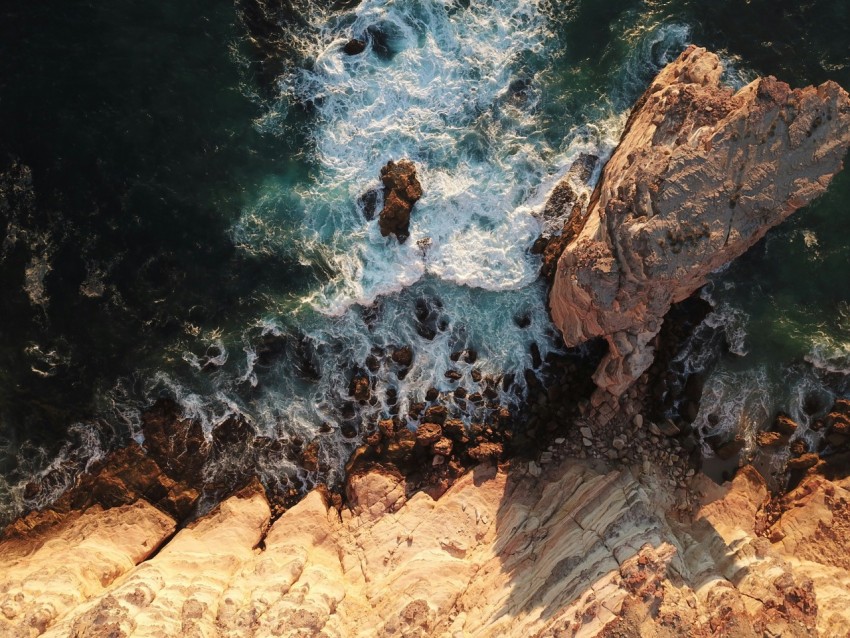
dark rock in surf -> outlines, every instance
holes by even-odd
[[[144,448],[153,460],[165,471],[173,477],[196,485],[202,483],[201,474],[205,463],[210,453],[210,445],[205,437],[201,423],[192,419],[183,419],[179,405],[171,399],[160,399],[149,409],[142,413],[142,432],[144,436]]]
[[[374,219],[379,197],[379,190],[375,188],[362,194],[358,199],[358,205],[364,216],[367,221],[370,221]]]
[[[370,385],[368,377],[362,376],[355,376],[352,380],[350,388],[350,395],[358,401],[368,401],[371,393],[370,390]]]
[[[397,364],[404,367],[409,367],[413,361],[413,352],[411,346],[403,346],[405,347],[398,348],[394,350],[391,356],[392,360]]]
[[[379,226],[383,237],[394,233],[402,244],[409,235],[409,226],[410,216],[413,206],[421,197],[423,193],[421,185],[418,180],[414,164],[408,160],[403,160],[396,162],[391,160],[381,169],[381,179],[384,186],[384,205],[379,215]]]
[[[357,55],[365,51],[367,45],[366,41],[358,38],[353,38],[346,43],[343,48],[343,52],[347,55],[352,56]]]

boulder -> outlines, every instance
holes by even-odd
[[[379,215],[379,226],[383,237],[394,233],[402,244],[409,235],[409,225],[410,215],[414,204],[421,198],[423,191],[416,174],[416,169],[413,163],[408,160],[402,160],[398,162],[390,161],[381,169],[380,177],[384,187],[384,205]]]

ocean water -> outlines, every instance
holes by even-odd
[[[316,439],[320,447],[320,470],[307,473],[291,455],[258,468],[267,484],[304,487],[339,479],[346,459],[375,421],[422,399],[429,388],[451,389],[444,372],[456,369],[470,393],[509,374],[516,382],[498,386],[502,405],[520,403],[533,343],[544,356],[560,346],[545,310],[545,288],[529,248],[546,225],[539,215],[548,193],[580,153],[611,154],[629,108],[658,69],[692,41],[720,49],[732,84],[768,72],[798,84],[834,77],[848,86],[850,35],[842,30],[843,3],[823,1],[793,5],[671,2],[365,0],[328,9],[305,4],[282,12],[276,75],[261,79],[236,7],[231,2],[133,3],[90,1],[3,9],[0,22],[0,159],[17,158],[32,169],[35,207],[2,220],[8,239],[0,263],[6,310],[0,321],[0,518],[50,501],[92,461],[114,446],[140,437],[140,413],[160,396],[173,398],[209,431],[229,414],[242,414],[259,434],[295,447]],[[850,364],[848,297],[840,282],[848,262],[846,211],[848,180],[841,177],[827,196],[773,233],[741,262],[718,274],[708,294],[717,306],[703,329],[720,335],[712,352],[683,353],[692,368],[709,374],[700,420],[704,429],[733,428],[752,433],[780,408],[797,415],[841,392]],[[389,159],[413,160],[425,193],[413,211],[408,242],[381,237],[376,220],[367,220],[358,198],[378,185],[379,170]],[[357,407],[348,395],[351,378],[371,370],[373,401]],[[414,362],[405,376],[386,359],[394,348],[411,346]],[[366,51],[350,57],[341,49],[352,36],[366,39]],[[481,410],[457,404],[452,409],[468,422],[487,418]],[[475,351],[474,364],[450,358],[459,350]],[[760,7],[767,18],[738,23]],[[811,55],[801,56],[793,41],[808,42]],[[229,467],[250,461],[235,456],[224,461]],[[25,486],[33,480],[42,486],[36,495]]]

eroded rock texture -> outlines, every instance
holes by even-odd
[[[496,636],[836,636],[850,627],[850,567],[845,549],[850,522],[850,483],[811,476],[781,502],[768,523],[763,515],[769,495],[759,474],[747,468],[723,488],[703,481],[704,504],[694,519],[680,520],[676,496],[658,479],[575,461],[538,479],[518,469],[511,475],[483,465],[459,481],[437,502],[421,492],[406,500],[401,480],[376,472],[360,476],[349,485],[351,509],[330,508],[321,491],[315,491],[270,525],[271,510],[259,485],[250,486],[171,538],[175,522],[143,501],[105,511],[98,505],[37,534],[0,542],[0,632],[3,636],[104,637],[224,636]]]
[[[421,198],[423,191],[416,174],[415,165],[408,160],[402,160],[398,162],[390,161],[381,169],[381,178],[384,188],[384,205],[379,215],[379,226],[383,237],[394,233],[402,244],[409,235],[409,224],[411,211],[415,203]]]
[[[633,110],[620,143],[605,168],[591,202],[583,229],[560,256],[550,300],[552,315],[568,345],[576,345],[594,337],[605,336],[611,349],[594,376],[597,386],[618,396],[652,363],[652,343],[671,304],[683,300],[704,284],[708,274],[744,253],[772,227],[824,192],[832,176],[840,170],[850,141],[850,97],[834,82],[795,91],[772,77],[758,79],[737,92],[721,84],[722,66],[717,56],[693,45],[661,72]]]

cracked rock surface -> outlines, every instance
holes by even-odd
[[[833,175],[840,170],[850,142],[850,96],[833,81],[796,91],[772,77],[758,79],[736,92],[721,83],[722,65],[717,55],[692,45],[675,61],[663,69],[633,109],[617,149],[605,167],[591,200],[581,232],[567,245],[559,259],[550,300],[552,316],[568,345],[577,345],[594,337],[605,337],[611,349],[593,377],[599,388],[619,397],[652,362],[652,343],[671,304],[685,299],[706,282],[708,274],[743,254],[773,227],[824,192]]]
[[[758,473],[745,467],[731,484],[717,486],[698,476],[694,484],[704,503],[692,519],[675,514],[675,497],[654,474],[608,470],[600,464],[570,460],[542,475],[519,465],[507,472],[485,464],[465,476],[436,501],[421,491],[406,500],[400,479],[377,472],[356,477],[350,485],[350,507],[337,511],[318,489],[273,522],[263,490],[257,483],[223,502],[216,510],[173,535],[174,521],[143,501],[106,510],[96,505],[32,536],[0,542],[0,633],[4,636],[102,637],[419,636],[834,636],[850,627],[850,574],[844,549],[850,521],[850,483],[811,476],[783,499],[778,517],[757,532],[769,495]]]

